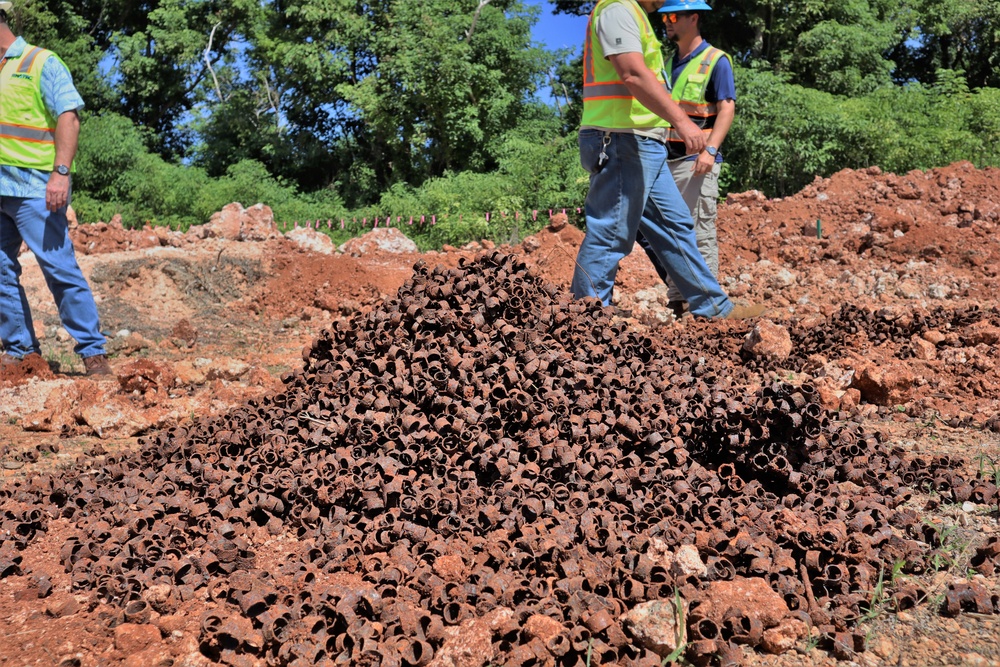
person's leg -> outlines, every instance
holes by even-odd
[[[689,208],[693,219],[698,248],[714,276],[718,277],[719,264],[716,226],[718,191],[718,178],[721,165],[715,164],[712,171],[703,175],[694,174],[694,161],[675,161],[670,163],[670,169],[682,197]],[[667,280],[669,302],[683,304],[683,298],[679,290]]]
[[[105,337],[100,331],[98,312],[91,290],[77,262],[69,234],[65,207],[55,212],[47,212],[43,198],[20,199],[14,218],[21,236],[34,254],[57,306],[63,326],[76,341],[75,352],[84,358],[104,354]]]
[[[635,242],[635,235],[644,204],[643,168],[639,159],[638,144],[641,138],[625,133],[607,133],[586,129],[580,135],[581,164],[590,174],[590,186],[585,205],[587,229],[578,253],[571,289],[575,298],[598,297],[605,306],[611,303],[615,278],[620,260],[630,252]]]
[[[641,231],[683,299],[689,303],[690,312],[701,317],[725,317],[734,307],[714,276],[697,248],[693,220],[687,205],[681,196],[665,158],[665,147],[656,147],[657,142],[639,143],[645,173],[644,178],[648,191],[648,195],[640,226]]]
[[[19,359],[29,354],[38,353],[40,349],[38,341],[34,334],[33,324],[26,294],[19,280],[22,269],[17,257],[23,240],[15,220],[21,199],[0,197],[0,342],[3,346],[4,354]]]
[[[636,243],[643,249],[660,279],[670,288],[671,284],[669,280],[669,275],[659,261],[655,253],[647,240],[640,230],[637,234]]]

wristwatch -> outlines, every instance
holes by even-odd
[[[709,145],[704,149],[709,153],[710,156],[715,157],[716,157],[718,150],[717,148]]]
[[[68,166],[59,164],[54,167],[54,171],[59,174],[67,177],[70,173],[70,169]]]

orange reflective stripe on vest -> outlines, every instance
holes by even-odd
[[[28,73],[34,63],[36,57],[44,51],[44,49],[37,47],[33,47],[24,55],[22,57],[21,63],[17,70],[20,73]]]
[[[721,58],[728,58],[727,54],[716,48],[709,46],[699,57],[688,62],[675,82],[672,92],[672,98],[681,108],[695,125],[699,127],[706,138],[711,134],[718,112],[718,104],[706,100],[706,91],[714,68]],[[682,137],[672,129],[668,131],[668,159],[678,159],[686,156],[686,150]],[[673,73],[673,56],[667,61],[667,71]]]
[[[46,62],[56,56],[50,51],[27,44],[23,53],[19,56],[6,59],[0,71],[0,89],[4,90],[0,104],[0,164],[15,167],[51,171],[55,160],[55,129],[57,121],[45,106],[41,88],[41,74]]]
[[[644,62],[664,85],[662,52],[646,14],[635,0],[599,0],[592,11],[588,23],[584,47],[583,78],[583,108],[582,126],[612,129],[626,129],[666,127],[667,123],[636,100],[619,76],[613,65],[605,56],[596,35],[597,21],[604,10],[616,3],[621,3],[632,12],[639,28]]]
[[[54,143],[55,139],[55,135],[54,128],[36,128],[27,126],[10,124],[4,124],[0,123],[0,138],[12,138],[24,141],[46,143]]]

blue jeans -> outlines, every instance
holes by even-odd
[[[610,306],[615,278],[620,260],[632,251],[639,229],[688,304],[692,314],[708,318],[726,316],[734,307],[698,250],[692,217],[676,186],[667,162],[667,146],[656,140],[627,133],[609,133],[610,143],[604,144],[605,132],[597,130],[582,130],[579,136],[581,164],[590,174],[590,188],[586,201],[586,233],[578,254],[571,290],[575,298],[596,297]],[[602,164],[598,164],[602,148],[608,157]]]
[[[25,292],[19,281],[22,269],[17,256],[23,239],[35,257],[56,303],[63,326],[76,341],[75,351],[84,358],[104,353],[105,336],[101,333],[96,305],[90,288],[77,263],[69,234],[65,207],[55,212],[47,212],[44,198],[5,197],[0,197],[0,339],[5,353],[17,358],[40,352]]]

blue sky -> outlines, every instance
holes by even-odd
[[[540,7],[541,11],[538,22],[533,29],[533,38],[551,50],[560,49],[566,47],[573,48],[575,52],[579,52],[583,42],[587,21],[587,16],[573,16],[564,14],[552,15],[554,4],[547,0],[525,0],[526,4]]]

